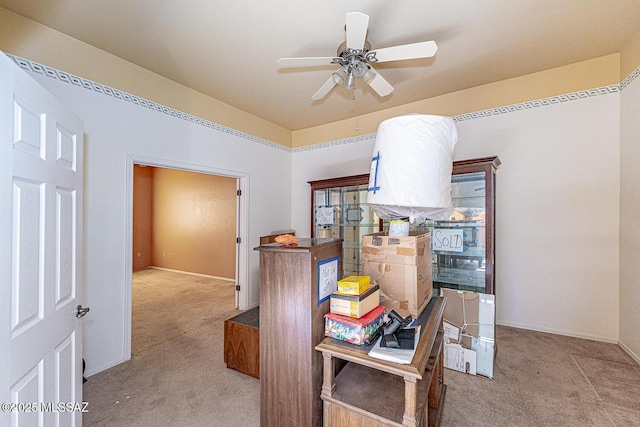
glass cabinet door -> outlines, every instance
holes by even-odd
[[[454,211],[448,220],[435,221],[429,220],[417,226],[411,226],[412,230],[428,230],[432,232],[432,256],[433,264],[432,275],[434,294],[439,296],[441,287],[491,294],[495,294],[495,215],[495,172],[501,162],[498,156],[458,161],[453,162],[451,195]],[[383,229],[389,230],[386,220]]]
[[[486,202],[485,171],[472,173],[453,175],[451,192],[454,211],[448,221],[435,221],[430,224],[432,231],[433,274],[433,281],[438,283],[440,287],[445,287],[484,293],[486,288]]]
[[[380,228],[380,220],[373,210],[367,205],[368,175],[357,176],[310,182],[312,189],[312,237],[326,237],[343,239],[343,277],[360,274],[362,265],[362,236],[378,232]]]

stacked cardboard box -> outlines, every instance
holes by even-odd
[[[378,306],[360,318],[355,318],[348,316],[341,315],[329,312],[325,316],[325,335],[340,340],[359,345],[365,345],[365,340],[375,335],[378,329],[382,327],[385,311],[384,306]]]
[[[363,261],[362,274],[371,277],[371,281],[379,286],[380,290],[381,304],[389,311],[394,310],[403,317],[410,315],[417,318],[424,309],[431,298],[433,290],[432,275],[431,233],[422,231],[412,232],[407,236],[389,236],[383,232],[363,236]]]
[[[338,281],[337,286],[337,293],[343,295],[360,295],[367,290],[370,286],[370,277],[366,276],[350,276],[345,278]]]
[[[356,318],[360,318],[379,305],[380,298],[378,285],[375,285],[356,295],[350,294],[342,294],[340,291],[332,293],[330,297],[330,311],[333,313]]]
[[[479,374],[489,378],[493,378],[494,359],[496,350],[495,335],[495,295],[448,289],[442,288],[442,296],[447,298],[443,321],[444,331],[444,367],[473,375]]]
[[[379,305],[380,298],[378,285],[371,286],[370,277],[366,276],[350,276],[338,282],[338,290],[330,295],[330,313],[325,314],[325,335],[337,339],[359,345],[363,345],[367,339],[375,334],[382,325],[385,312],[384,307]]]

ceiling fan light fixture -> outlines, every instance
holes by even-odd
[[[350,72],[347,77],[347,79],[344,85],[347,89],[355,89],[355,84],[354,80],[355,78],[353,72]]]
[[[335,84],[340,85],[344,85],[347,80],[348,73],[345,65],[338,70],[332,73],[332,78]]]
[[[352,64],[352,71],[354,76],[357,77],[364,77],[367,72],[369,68],[364,61],[355,59]]]

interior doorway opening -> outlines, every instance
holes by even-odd
[[[248,176],[237,172],[156,159],[142,158],[130,156],[128,160],[128,197],[127,220],[128,239],[127,257],[129,264],[126,281],[129,285],[125,297],[125,360],[131,359],[132,343],[132,293],[133,271],[151,267],[157,269],[202,276],[211,279],[234,281],[235,309],[247,309],[247,248],[241,243],[246,241],[247,221],[245,202]]]

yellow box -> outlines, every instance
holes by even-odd
[[[370,287],[370,276],[349,276],[345,278],[338,281],[337,286],[338,286],[337,293],[345,295],[359,295],[365,291]]]

